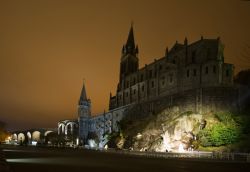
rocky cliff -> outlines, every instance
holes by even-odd
[[[228,122],[222,121],[222,118],[218,117],[218,114],[213,113],[199,114],[191,112],[180,113],[174,108],[166,109],[159,113],[155,115],[150,115],[146,118],[134,121],[125,119],[120,123],[121,129],[119,133],[116,133],[111,136],[109,144],[110,147],[117,147],[123,149],[128,149],[140,151],[178,152],[197,149],[201,145],[209,144],[206,146],[214,146],[218,141],[213,137],[218,137],[225,134],[222,132],[227,132],[229,138],[222,138],[221,145],[223,145],[237,141],[239,134],[237,131],[241,129],[240,122],[235,120],[237,118],[232,118],[230,114],[227,114],[222,117]],[[219,129],[213,126],[224,126]],[[204,135],[205,132],[208,135]]]

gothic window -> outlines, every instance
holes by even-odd
[[[128,97],[128,92],[126,92],[126,97]]]
[[[136,89],[134,89],[134,94],[136,94]]]
[[[162,85],[165,85],[165,79],[164,75],[161,79],[162,81]]]
[[[205,71],[206,74],[208,74],[208,66],[206,66]]]
[[[226,76],[229,77],[229,70],[227,68],[226,72]]]
[[[134,78],[133,82],[133,86],[136,82],[136,78]]]
[[[149,73],[149,78],[152,78],[152,70],[150,70]]]
[[[141,74],[141,82],[142,82],[144,78],[143,74]]]
[[[207,58],[209,58],[211,54],[211,51],[209,47],[207,50]]]
[[[196,51],[192,51],[192,63],[195,63],[196,53]]]
[[[162,65],[159,65],[159,71],[163,70],[162,69]]]
[[[154,81],[151,82],[151,87],[154,88]]]
[[[175,56],[174,56],[173,60],[173,64],[176,64],[176,59],[179,57]]]
[[[196,76],[196,69],[194,69],[193,72],[193,76]]]
[[[142,90],[143,92],[144,90],[144,86],[143,84],[141,88]]]
[[[173,82],[173,74],[170,74],[169,77],[170,84],[171,83]]]
[[[189,77],[189,70],[187,70],[187,77]]]
[[[162,83],[163,87],[165,85],[165,81],[163,79]]]
[[[213,73],[216,73],[216,66],[214,64],[213,69]]]

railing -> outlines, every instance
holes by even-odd
[[[181,153],[173,152],[145,152],[137,151],[121,150],[109,149],[104,152],[107,152],[123,154],[132,155],[149,157],[158,158],[191,158],[196,159],[213,160],[230,161],[245,162],[250,163],[250,153],[241,153],[213,152],[198,152],[200,151],[186,152]]]

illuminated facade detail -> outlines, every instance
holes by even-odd
[[[79,128],[78,125],[78,121],[76,120],[62,120],[58,122],[58,135],[77,135],[78,133]]]

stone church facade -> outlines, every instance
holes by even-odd
[[[172,98],[176,97],[175,95],[193,90],[199,94],[208,88],[218,89],[231,88],[233,85],[233,80],[234,66],[224,62],[224,56],[223,52],[224,48],[220,38],[214,39],[204,39],[202,36],[200,40],[189,44],[187,38],[181,43],[176,42],[174,46],[170,49],[167,48],[164,56],[157,60],[155,59],[153,63],[146,65],[139,69],[138,46],[135,46],[133,27],[131,27],[126,45],[123,45],[120,66],[120,71],[119,82],[117,86],[116,96],[110,96],[110,101],[109,105],[110,109],[115,109],[115,108],[130,104],[154,100],[160,97],[173,96]]]
[[[87,97],[84,83],[78,105],[78,135],[79,143],[91,145],[89,141],[98,138],[100,144],[95,146],[103,147],[105,144],[105,135],[119,130],[119,122],[125,117],[135,120],[146,117],[148,115],[157,113],[166,108],[174,108],[180,112],[189,111],[200,113],[208,112],[212,110],[233,110],[240,109],[241,103],[239,100],[242,93],[233,83],[234,66],[224,62],[224,56],[223,52],[224,48],[220,38],[214,39],[205,39],[202,37],[197,41],[189,44],[186,38],[183,43],[176,42],[171,49],[166,48],[165,55],[161,58],[156,60],[152,63],[139,68],[139,51],[138,47],[135,43],[133,27],[131,26],[126,44],[123,46],[121,54],[119,82],[114,97],[110,92],[109,111],[95,116],[91,116],[91,101]]]

